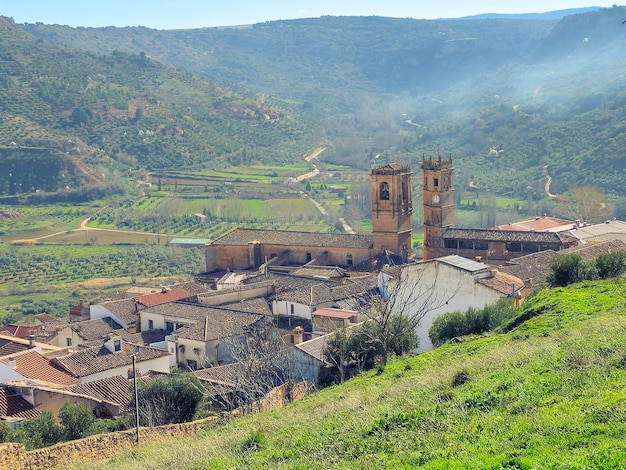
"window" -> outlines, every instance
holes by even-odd
[[[388,182],[382,182],[380,186],[380,199],[383,200],[389,200],[390,198],[389,190],[389,186]]]
[[[352,266],[353,264],[353,258],[351,253],[348,253],[347,256],[347,266]]]
[[[167,322],[166,320],[165,325],[165,330],[168,332],[172,332],[174,328],[174,326],[172,322]]]
[[[194,371],[198,369],[198,365],[197,361],[193,360],[187,360],[187,366],[189,370],[194,370]]]
[[[438,187],[439,185],[439,180],[438,178],[434,178],[434,187]]]
[[[307,252],[306,255],[306,261],[307,263],[311,261],[312,260],[312,256],[311,252]]]
[[[200,352],[200,349],[198,348],[193,348],[193,351],[194,355],[198,356]]]
[[[150,330],[154,329],[154,321],[152,320],[148,320],[148,329]]]
[[[66,338],[66,346],[68,347],[72,346],[72,338]]]
[[[116,352],[121,350],[121,340],[115,340],[114,343],[114,351],[116,351]]]
[[[295,308],[294,304],[290,304],[290,313],[293,315],[295,312]]]

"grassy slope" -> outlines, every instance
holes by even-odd
[[[374,370],[341,386],[325,389],[284,409],[231,421],[200,433],[197,437],[145,448],[91,468],[154,469],[189,468],[442,468],[623,468],[626,464],[623,437],[626,427],[626,322],[623,285],[612,282],[584,283],[573,288],[544,291],[528,302],[523,314],[527,320],[509,332],[447,345],[419,356],[394,360],[380,376]]]

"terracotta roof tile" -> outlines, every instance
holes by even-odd
[[[491,288],[504,295],[511,296],[513,293],[513,283],[516,292],[520,290],[524,287],[524,281],[513,274],[497,270],[494,277],[480,279],[476,282]]]
[[[192,295],[187,291],[180,288],[175,288],[166,290],[136,297],[133,298],[142,305],[146,307],[151,307],[165,303],[172,302],[189,298]]]
[[[115,331],[115,329],[105,319],[97,318],[99,319],[87,320],[78,322],[70,323],[70,328],[86,341],[98,339],[102,338]],[[115,324],[119,327],[119,325]]]
[[[312,315],[315,317],[319,317],[339,319],[349,319],[357,316],[358,312],[351,310],[340,309],[334,308],[321,308],[314,311]]]
[[[112,353],[104,346],[94,348],[90,348],[52,359],[77,377],[83,377],[119,367],[132,365],[132,354],[136,355],[137,364],[146,361],[169,355],[168,351],[150,347],[138,346],[138,349],[135,353],[135,346],[123,342],[121,351]]]
[[[136,316],[138,309],[136,302],[132,299],[122,299],[118,300],[114,300],[102,302],[100,305],[108,310],[128,325],[133,324],[136,320]]]
[[[11,356],[15,361],[15,371],[25,377],[31,379],[35,379],[57,384],[71,384],[77,382],[77,378],[64,370],[60,367],[53,363],[54,359],[48,359],[38,352],[34,350],[30,350]],[[0,361],[6,365],[9,365],[9,357],[4,356]]]
[[[72,386],[66,389],[77,394],[85,395],[120,405],[122,407],[126,407],[129,402],[130,396],[129,380],[120,375],[114,376],[92,381],[87,383],[83,383]]]

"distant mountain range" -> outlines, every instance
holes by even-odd
[[[455,20],[418,20],[377,17],[337,17],[267,22],[246,27],[164,31],[145,28],[73,28],[57,25],[0,23],[0,159],[7,171],[0,175],[0,193],[6,194],[94,183],[106,172],[129,168],[168,169],[262,162],[274,164],[290,161],[320,144],[326,147],[325,160],[366,169],[375,161],[394,160],[419,166],[422,154],[451,153],[458,167],[459,183],[470,181],[484,189],[526,197],[540,197],[548,173],[552,178],[552,192],[565,192],[571,184],[596,185],[620,198],[626,194],[622,179],[626,164],[626,92],[622,84],[626,73],[624,7],[567,10],[529,17],[478,17]],[[50,159],[54,176],[43,181],[32,175],[32,159]],[[28,153],[30,165],[21,164]]]

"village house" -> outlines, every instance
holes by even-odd
[[[523,281],[517,277],[480,262],[455,255],[443,257],[381,271],[379,278],[379,289],[385,298],[392,298],[391,303],[393,312],[411,315],[422,315],[418,329],[418,351],[425,351],[433,348],[428,332],[435,318],[444,313],[455,311],[466,311],[469,307],[482,308],[504,297],[514,298],[524,287]]]
[[[79,351],[55,357],[51,360],[52,364],[66,371],[79,381],[84,383],[108,377],[119,375],[129,378],[133,376],[133,355],[135,359],[136,369],[140,374],[152,370],[169,374],[170,370],[169,352],[158,348],[136,345],[125,342],[120,336],[112,334],[100,347],[85,348]]]
[[[250,330],[266,322],[266,317],[256,314],[237,312],[209,307],[196,304],[174,302],[150,308],[141,311],[141,327],[143,331],[152,330],[163,330],[170,335],[165,338],[169,345],[175,344],[176,358],[176,364],[192,370],[232,362],[231,348],[233,344],[245,342],[245,338]]]

